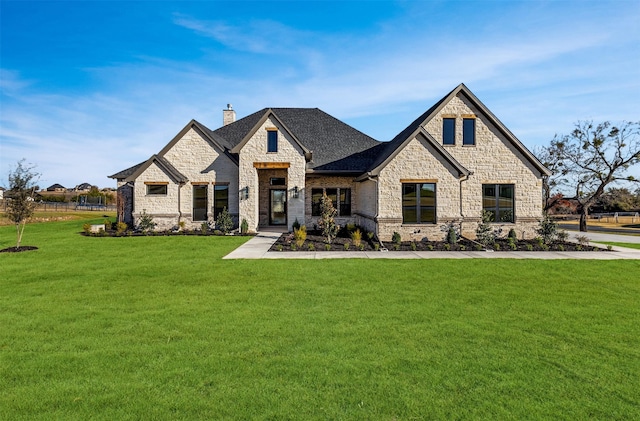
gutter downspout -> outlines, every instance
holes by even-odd
[[[181,190],[185,183],[178,183],[178,215],[179,213],[178,222],[178,226],[180,226],[180,222],[182,221],[181,202]]]
[[[469,177],[474,174],[471,170],[465,177],[460,179],[460,204],[459,202],[460,208],[461,221],[460,226],[460,235],[462,235],[462,226],[465,216],[464,217],[463,206],[463,190],[462,183],[469,180]]]

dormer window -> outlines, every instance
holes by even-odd
[[[443,118],[443,145],[455,145],[455,118]]]
[[[475,139],[475,118],[463,118],[463,145],[468,146],[475,145],[476,140]]]
[[[267,139],[267,152],[270,153],[276,153],[278,150],[278,134],[277,130],[273,129],[274,130],[268,130],[267,133],[268,134]]]

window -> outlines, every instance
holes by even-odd
[[[463,121],[463,145],[475,145],[475,119],[471,118],[464,118]]]
[[[443,145],[455,145],[455,118],[443,118]]]
[[[492,214],[491,222],[504,222],[511,223],[515,222],[514,207],[514,184],[485,184],[483,187],[483,209]]]
[[[321,202],[324,191],[332,202],[334,207],[337,211],[337,216],[351,216],[351,189],[347,188],[328,188],[324,189],[320,188],[314,188],[311,195],[312,205],[312,216],[321,216]]]
[[[208,185],[193,185],[193,210],[192,215],[193,221],[207,221],[208,194]]]
[[[346,216],[351,214],[351,189],[340,189],[339,202],[339,215]]]
[[[270,179],[270,185],[275,186],[284,186],[286,185],[286,181],[285,178],[277,177],[273,177],[271,178]]]
[[[149,195],[167,195],[168,185],[166,184],[146,184],[146,194]]]
[[[436,183],[402,183],[402,202],[403,224],[436,223]]]
[[[225,208],[229,210],[228,204],[229,194],[229,185],[214,185],[214,218],[217,218],[220,213],[222,213]]]
[[[267,144],[267,152],[274,153],[278,151],[278,132],[275,130],[270,130],[266,133],[268,133]]]

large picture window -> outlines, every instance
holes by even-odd
[[[511,223],[515,222],[515,210],[514,191],[515,189],[513,184],[485,184],[483,187],[483,209],[492,215],[491,222],[502,222]]]
[[[436,183],[402,183],[402,204],[403,224],[415,224],[436,223]]]
[[[324,189],[320,188],[314,188],[311,195],[312,203],[312,216],[321,216],[321,201],[324,193],[326,192],[327,196],[331,200],[334,207],[337,211],[337,216],[351,216],[351,189],[347,188],[328,188]]]
[[[217,218],[220,213],[222,213],[225,208],[229,210],[229,185],[214,185],[214,218]]]

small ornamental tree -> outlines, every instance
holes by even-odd
[[[222,212],[219,213],[216,219],[216,225],[224,234],[228,234],[233,228],[233,220],[231,216],[226,207],[224,207]]]
[[[483,208],[481,222],[478,226],[476,230],[476,237],[478,242],[482,244],[486,247],[491,245],[495,242],[496,234],[491,224],[493,213],[492,213],[484,209]]]
[[[8,177],[9,185],[8,196],[10,196],[7,207],[7,214],[10,220],[15,223],[17,236],[16,245],[16,250],[20,249],[24,230],[27,220],[33,215],[35,208],[35,203],[34,199],[39,173],[33,172],[34,166],[25,166],[23,159],[18,162],[14,171],[10,171]]]
[[[318,221],[318,225],[321,230],[326,243],[330,244],[335,239],[340,228],[335,222],[335,217],[337,213],[330,198],[324,193],[321,200],[320,207],[321,215]]]

